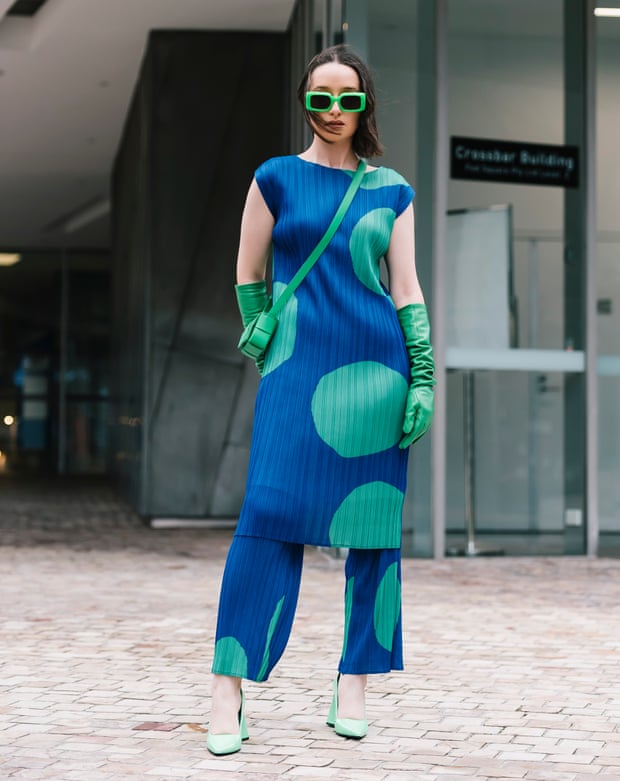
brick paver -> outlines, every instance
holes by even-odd
[[[372,677],[367,699],[369,734],[362,742],[342,740],[325,723],[342,630],[343,562],[315,549],[308,549],[299,607],[290,645],[268,684],[246,684],[248,726],[252,737],[237,755],[216,759],[205,750],[205,721],[209,709],[211,652],[219,583],[231,530],[152,530],[143,526],[105,483],[16,485],[0,479],[0,590],[0,778],[63,781],[191,781],[355,779],[361,781],[444,781],[520,779],[524,781],[580,781],[594,777],[620,780],[620,561],[579,558],[529,558],[406,560],[402,566],[406,672]]]

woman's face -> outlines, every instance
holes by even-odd
[[[328,92],[335,97],[347,92],[359,92],[361,87],[359,77],[356,71],[349,66],[334,62],[330,62],[319,66],[311,73],[307,91],[313,91]],[[312,112],[311,117],[313,128],[317,130],[322,138],[333,143],[352,139],[359,125],[359,112],[342,112],[338,102],[334,102],[329,110],[322,112]]]

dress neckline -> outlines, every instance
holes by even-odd
[[[298,155],[293,156],[302,163],[318,167],[324,169],[328,170],[339,171],[349,174],[354,174],[357,169],[339,168],[330,166],[312,161],[307,160],[303,158]],[[374,173],[376,171],[380,170],[381,166],[371,168],[366,170],[363,176]]]

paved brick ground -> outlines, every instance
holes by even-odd
[[[231,531],[155,531],[145,528],[102,481],[73,484],[17,484],[0,479],[0,778],[63,781],[128,781],[320,779],[391,781],[434,781],[520,779],[532,781],[579,781],[596,777],[620,780],[620,561],[576,558],[514,558],[444,561],[407,560],[404,564],[404,613],[407,671],[373,678],[368,695],[369,734],[362,743],[340,739],[325,725],[331,679],[337,662],[341,631],[342,561],[309,548],[297,619],[289,648],[269,683],[246,685],[250,738],[240,753],[220,760],[210,756],[204,747],[210,688],[209,666],[219,581]]]

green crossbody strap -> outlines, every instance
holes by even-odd
[[[321,255],[333,237],[344,217],[359,187],[366,168],[366,161],[361,158],[355,173],[342,201],[327,230],[308,258],[298,270],[270,310],[270,314],[277,317],[293,295],[297,288]]]

